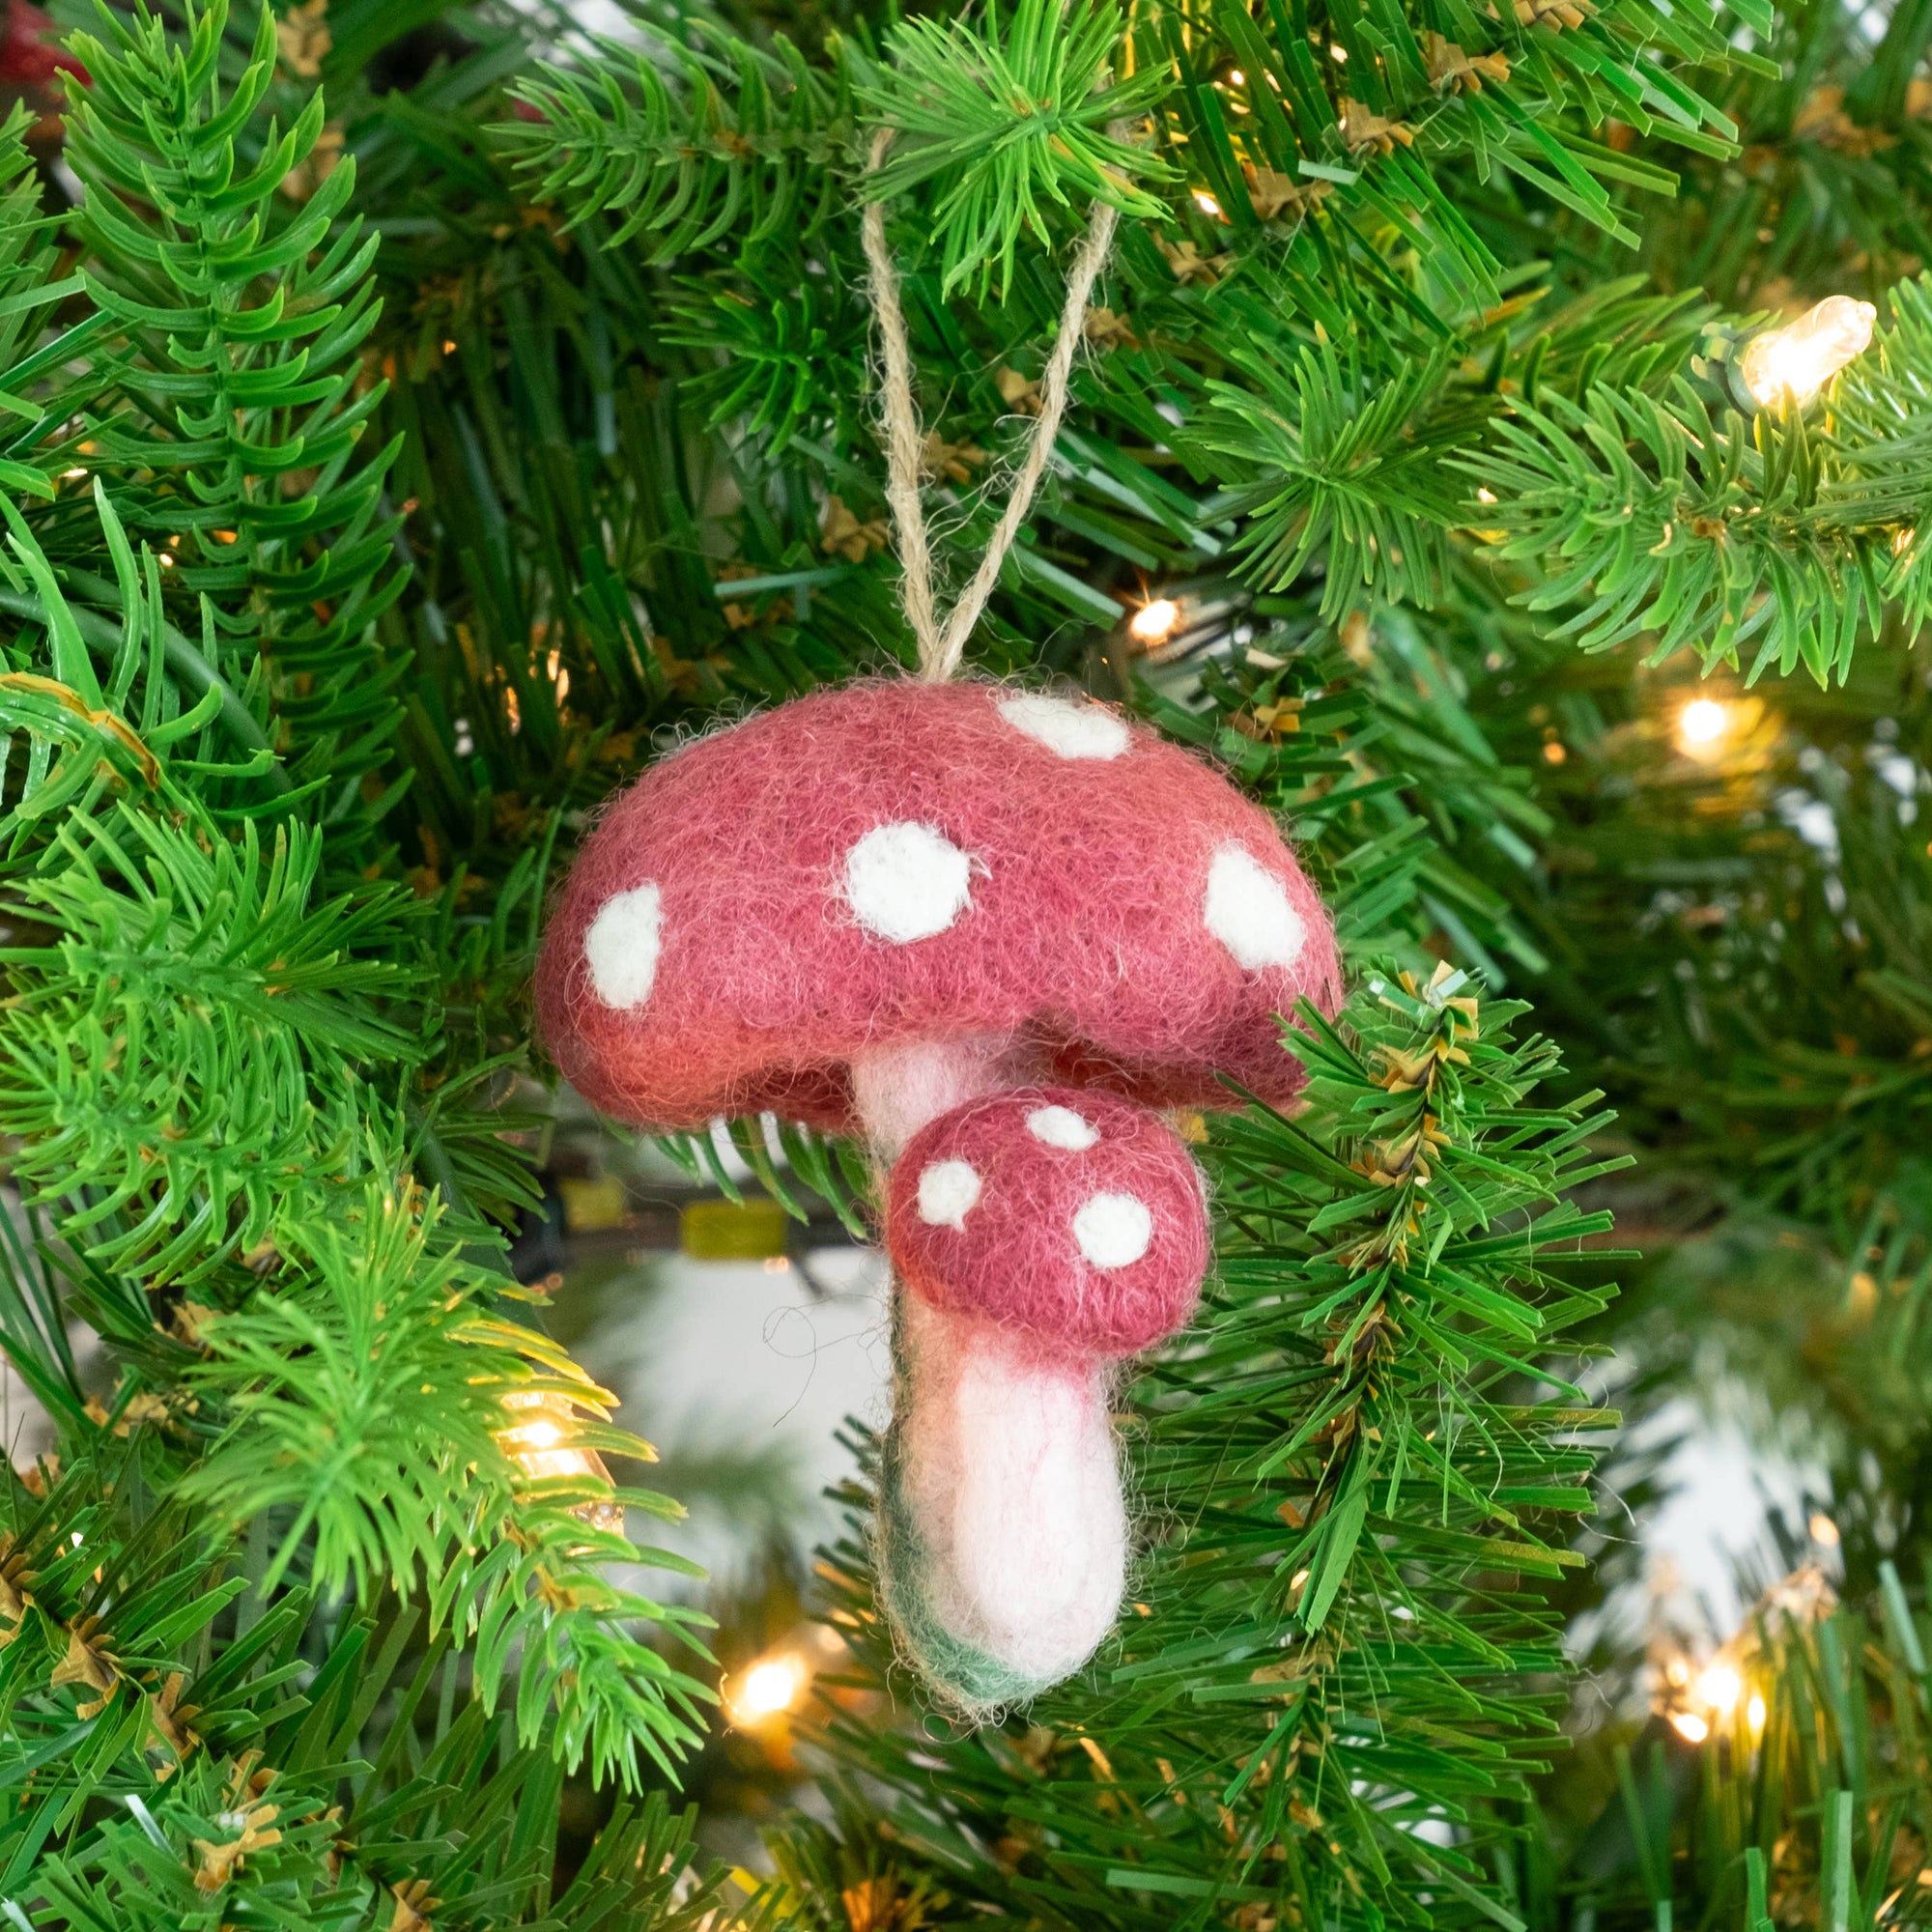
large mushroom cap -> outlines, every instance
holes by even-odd
[[[1112,1096],[1053,1088],[1024,1088],[980,1099],[938,1119],[914,1137],[892,1174],[887,1209],[887,1242],[895,1271],[907,1288],[945,1313],[989,1321],[1044,1351],[1117,1359],[1140,1352],[1183,1324],[1195,1305],[1208,1258],[1206,1207],[1200,1175],[1179,1140],[1156,1115]]]
[[[599,1107],[642,1123],[678,1126],[767,1108],[833,1129],[854,1126],[849,1067],[856,1057],[920,1041],[966,1037],[1022,1041],[1037,1073],[1163,1105],[1223,1104],[1217,1069],[1278,1101],[1300,1084],[1274,1024],[1304,993],[1331,1011],[1339,995],[1339,966],[1327,915],[1268,817],[1207,763],[1097,704],[972,682],[934,685],[904,679],[850,685],[795,701],[687,746],[655,765],[610,810],[585,845],[550,926],[536,979],[541,1026],[564,1073]]]

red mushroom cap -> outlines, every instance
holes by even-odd
[[[1184,1324],[1196,1302],[1208,1249],[1202,1178],[1179,1140],[1154,1114],[1110,1096],[1059,1088],[1029,1088],[976,1100],[932,1122],[915,1136],[893,1171],[887,1207],[887,1244],[895,1271],[909,1290],[947,1314],[985,1320],[1050,1351],[1118,1358],[1139,1352]]]
[[[575,867],[548,932],[535,981],[541,1026],[563,1072],[597,1106],[639,1122],[678,1126],[767,1108],[836,1130],[854,1126],[850,1065],[862,1055],[932,1039],[1010,1039],[1037,1073],[1114,1091],[1153,1105],[1226,1105],[1217,1069],[1278,1102],[1301,1084],[1274,1022],[1305,994],[1332,1012],[1341,981],[1330,922],[1270,818],[1208,763],[1097,704],[970,681],[939,685],[897,679],[842,687],[789,703],[683,748],[656,764],[604,815]]]

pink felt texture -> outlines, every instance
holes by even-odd
[[[1196,1304],[1209,1251],[1202,1177],[1179,1140],[1159,1118],[1133,1104],[1093,1092],[1031,1087],[973,1102],[930,1123],[910,1142],[890,1178],[885,1239],[896,1275],[911,1292],[947,1314],[984,1321],[1046,1352],[1117,1358],[1138,1353],[1184,1324]],[[1096,1196],[1127,1197],[1146,1208],[1152,1235],[1144,1256],[1122,1266],[1094,1265],[1079,1245],[1076,1218]],[[936,1224],[922,1215],[921,1177],[940,1162],[962,1162],[979,1179],[978,1198],[956,1219]],[[1094,1140],[1085,1148],[1052,1145],[1029,1124],[1049,1108],[1083,1123]]]
[[[551,922],[535,981],[541,1028],[565,1075],[599,1108],[646,1125],[696,1125],[718,1115],[768,1109],[834,1130],[853,1130],[852,1061],[919,1040],[971,1037],[1011,1041],[1009,1078],[1071,1080],[1155,1105],[1232,1105],[1217,1069],[1279,1103],[1301,1084],[1275,1022],[1304,994],[1331,1012],[1340,995],[1339,965],[1329,920],[1270,818],[1206,761],[1133,724],[1121,756],[1067,756],[1015,727],[999,704],[1015,694],[987,682],[921,683],[908,678],[857,683],[800,699],[693,743],[659,761],[609,810],[584,845]],[[858,842],[886,825],[923,826],[967,856],[969,901],[945,929],[902,943],[868,928],[854,912],[848,871]],[[1307,936],[1293,964],[1247,968],[1203,924],[1209,867],[1233,846],[1276,883]],[[648,995],[627,1007],[600,998],[584,951],[593,921],[610,899],[650,885],[660,893],[659,952]]]

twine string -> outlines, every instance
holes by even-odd
[[[924,440],[912,392],[910,354],[898,278],[886,239],[884,202],[873,199],[865,209],[862,225],[871,300],[880,329],[883,365],[883,407],[888,461],[887,494],[902,564],[901,599],[917,643],[921,677],[937,683],[953,676],[1047,468],[1067,403],[1073,358],[1083,338],[1089,298],[1112,249],[1119,211],[1096,203],[1068,277],[1057,339],[1040,383],[1040,408],[1009,492],[1008,502],[974,576],[943,622],[935,601],[929,542],[920,496]],[[895,132],[883,128],[873,137],[867,173],[879,170]]]

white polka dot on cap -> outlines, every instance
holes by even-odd
[[[970,905],[971,862],[967,855],[933,827],[910,820],[878,825],[857,841],[845,857],[843,894],[861,926],[894,944],[908,944],[948,930]]]
[[[599,910],[584,936],[583,950],[592,984],[604,1005],[618,1009],[634,1009],[646,1003],[653,989],[663,944],[662,895],[658,885],[648,883],[611,896]]]
[[[1131,747],[1131,734],[1123,720],[1098,703],[1071,700],[1037,693],[1020,693],[999,698],[997,708],[1003,719],[1017,730],[1064,758],[1109,761],[1122,755]]]
[[[920,1217],[925,1224],[963,1230],[965,1218],[980,1198],[982,1184],[980,1174],[965,1160],[954,1158],[930,1162],[920,1174],[917,1199]]]
[[[1145,1256],[1152,1240],[1152,1217],[1147,1206],[1135,1196],[1117,1192],[1100,1192],[1090,1197],[1074,1214],[1072,1225],[1075,1240],[1085,1258],[1097,1268],[1116,1269],[1129,1265]]]
[[[1053,1104],[1035,1109],[1026,1116],[1026,1125],[1033,1138],[1047,1146],[1065,1151],[1079,1151],[1092,1148],[1100,1138],[1096,1129],[1080,1114],[1067,1106]]]
[[[1284,884],[1239,845],[1227,843],[1214,852],[1206,882],[1204,919],[1208,929],[1246,972],[1295,965],[1308,938],[1304,923],[1290,902]]]

